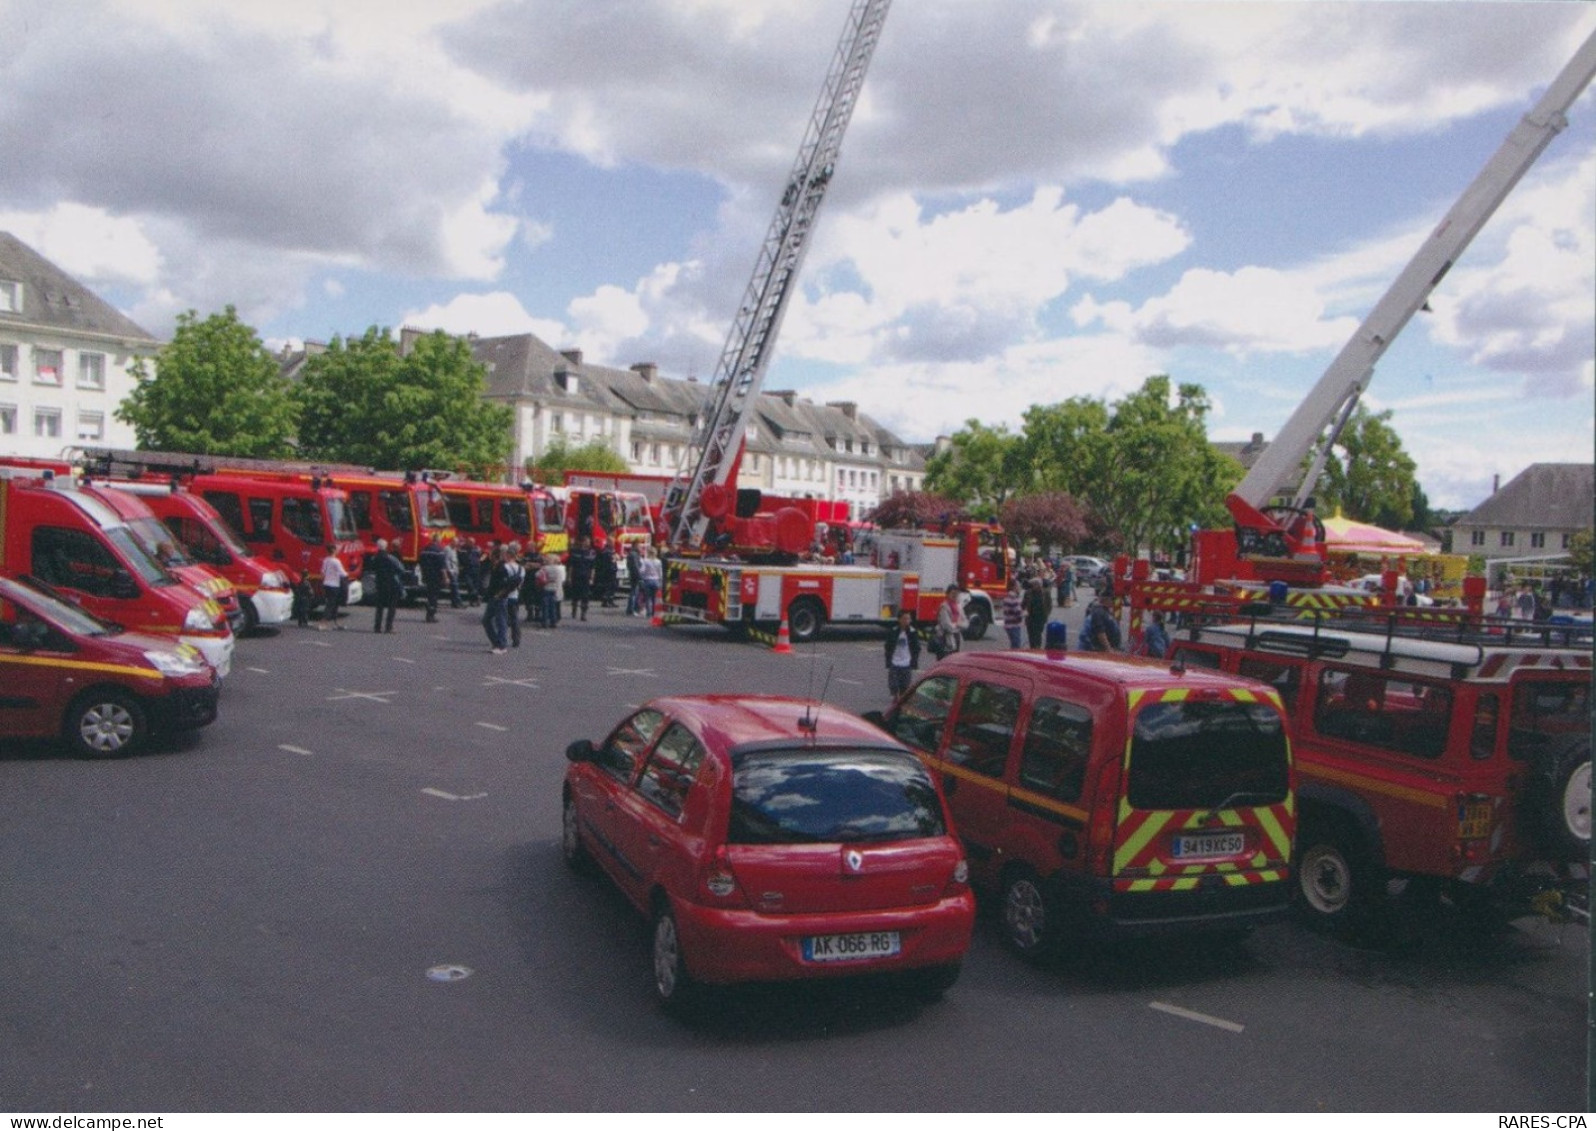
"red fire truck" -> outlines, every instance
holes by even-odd
[[[445,498],[450,522],[460,536],[469,536],[479,541],[515,542],[532,552],[563,555],[567,548],[563,506],[552,489],[529,482],[516,486],[454,478],[446,473],[433,473],[433,481]]]

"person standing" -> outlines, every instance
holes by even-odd
[[[542,584],[543,622],[545,628],[551,630],[556,628],[561,618],[562,600],[566,574],[565,568],[558,555],[550,554],[540,572],[544,575]]]
[[[1144,650],[1148,656],[1161,659],[1167,656],[1170,646],[1170,641],[1165,625],[1164,613],[1155,611],[1151,616],[1151,620],[1144,632]]]
[[[371,561],[371,568],[376,588],[376,599],[374,623],[374,633],[392,633],[395,615],[404,590],[404,568],[400,559],[391,552],[385,539],[378,539],[376,552]]]
[[[495,554],[484,597],[484,609],[482,624],[490,642],[490,653],[501,656],[507,651],[509,627],[508,622],[508,596],[514,585],[514,579],[508,563],[508,549],[501,547]]]
[[[967,623],[964,613],[960,586],[954,584],[947,587],[945,600],[938,609],[936,634],[938,659],[962,650],[962,635]]]
[[[912,611],[906,608],[899,611],[896,623],[887,630],[884,649],[890,697],[895,701],[907,691],[919,661],[920,647],[919,635],[913,624]]]
[[[444,546],[445,562],[445,577],[450,596],[451,608],[458,609],[463,606],[459,583],[460,567],[459,556],[455,543],[451,542]]]
[[[1022,645],[1022,633],[1025,623],[1024,598],[1017,578],[1011,576],[1002,604],[1003,626],[1008,638],[1010,649],[1020,649]]]
[[[1072,566],[1066,558],[1059,562],[1055,575],[1057,592],[1056,597],[1058,607],[1062,608],[1069,607],[1073,598],[1073,577]]]
[[[567,564],[570,590],[571,614],[574,619],[586,620],[590,600],[596,557],[589,538],[584,536],[579,539],[577,547],[569,553]]]
[[[1086,650],[1101,652],[1116,652],[1120,649],[1121,639],[1119,625],[1102,598],[1095,596],[1087,611],[1081,634],[1081,643]]]
[[[1045,627],[1052,610],[1052,603],[1048,585],[1043,577],[1038,576],[1031,579],[1024,598],[1025,624],[1029,649],[1036,650],[1041,648]]]
[[[626,612],[627,616],[638,616],[641,594],[641,567],[642,557],[638,543],[634,541],[628,544],[625,559],[629,582],[629,591]]]
[[[520,607],[520,593],[525,581],[525,571],[520,559],[520,545],[515,542],[510,542],[504,548],[505,560],[510,582],[510,587],[506,595],[506,626],[511,647],[519,649],[521,642]]]
[[[460,579],[463,584],[465,601],[472,607],[477,607],[480,603],[480,591],[481,555],[479,549],[472,538],[464,537],[458,550]]]
[[[438,606],[442,593],[447,571],[447,556],[438,535],[433,535],[418,556],[418,568],[423,582],[425,594],[426,623],[436,622]]]
[[[338,611],[343,604],[346,595],[349,577],[346,568],[337,556],[335,545],[329,544],[321,564],[321,571],[324,605],[324,619],[334,624],[336,630],[343,630]]]
[[[614,553],[608,544],[595,551],[593,586],[593,599],[599,602],[602,608],[615,608],[615,598],[617,587],[617,563]]]
[[[639,611],[651,618],[655,615],[657,598],[662,584],[662,565],[652,545],[646,547],[640,560],[639,571],[640,586]]]

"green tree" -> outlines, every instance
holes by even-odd
[[[281,376],[279,365],[252,329],[239,320],[232,305],[201,320],[193,309],[179,316],[173,338],[157,354],[153,376],[141,358],[131,369],[137,385],[116,411],[117,418],[133,427],[140,448],[267,458],[289,456],[298,421],[288,382]]]
[[[527,472],[537,482],[562,483],[565,471],[579,471],[625,473],[631,471],[627,462],[604,441],[596,438],[578,446],[572,446],[561,436],[553,440],[541,455],[528,460],[526,466]]]
[[[1414,460],[1404,451],[1399,437],[1390,425],[1391,410],[1374,415],[1360,405],[1332,449],[1314,492],[1320,514],[1329,514],[1338,508],[1346,516],[1398,531],[1413,525],[1416,504],[1422,502],[1422,492],[1417,492]]]
[[[972,513],[991,519],[1025,479],[1024,448],[1021,437],[1011,434],[1004,425],[992,428],[970,418],[963,429],[952,437],[950,447],[928,458],[924,483],[926,491],[966,501]]]
[[[464,340],[438,331],[419,338],[403,356],[387,331],[371,326],[360,339],[335,339],[326,351],[309,357],[294,396],[301,409],[300,451],[306,458],[366,465],[391,470],[427,468],[503,468],[509,457],[513,416],[510,409],[483,400],[487,373]]]
[[[1591,576],[1593,571],[1593,531],[1589,528],[1572,533],[1569,543],[1569,562],[1580,576]]]

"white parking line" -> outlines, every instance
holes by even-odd
[[[862,686],[864,685],[863,681],[848,679],[838,677],[836,683],[855,686]]]
[[[508,727],[486,722],[479,721],[475,724],[476,726],[500,732],[508,731]]]
[[[314,752],[297,746],[285,744],[279,744],[278,749],[283,751],[297,754],[305,756],[312,756]]]
[[[486,792],[469,795],[456,795],[431,787],[424,787],[421,792],[431,796],[450,801],[467,801],[481,799],[489,796]]]
[[[250,666],[245,668],[245,670],[261,674],[270,674],[269,669]]]
[[[1241,1024],[1182,1008],[1171,1004],[1156,1001],[1150,1003],[1150,1008],[1189,1020],[1213,1026],[1230,1032],[1241,1033],[1245,1027]]]
[[[413,664],[417,662],[415,660],[403,657],[397,657],[393,657],[395,662],[401,662],[409,664]]]

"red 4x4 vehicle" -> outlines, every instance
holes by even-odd
[[[1066,938],[1209,932],[1235,935],[1286,910],[1294,809],[1290,742],[1279,699],[1269,687],[1231,675],[1108,655],[968,651],[941,660],[881,719],[883,728],[919,752],[941,780],[978,887],[1002,893],[1004,935],[1023,957],[1044,957]]]
[[[1388,894],[1388,880],[1400,879],[1468,903],[1551,912],[1566,899],[1581,903],[1582,869],[1568,864],[1588,859],[1590,831],[1590,746],[1592,659],[1590,630],[1507,621],[1445,620],[1442,613],[1381,613],[1358,617],[1343,610],[1339,620],[1313,623],[1260,620],[1187,627],[1174,642],[1173,656],[1190,667],[1212,667],[1265,681],[1276,688],[1294,723],[1299,776],[1298,870],[1302,910],[1314,925],[1336,929],[1372,925]]]
[[[689,1001],[694,984],[827,978],[865,973],[906,973],[929,998],[953,985],[970,941],[975,909],[962,850],[950,832],[943,798],[916,756],[855,715],[795,699],[758,696],[686,696],[657,699],[631,714],[598,747],[586,739],[572,744],[563,796],[562,853],[574,868],[595,860],[652,923],[656,996],[669,1008]]]

